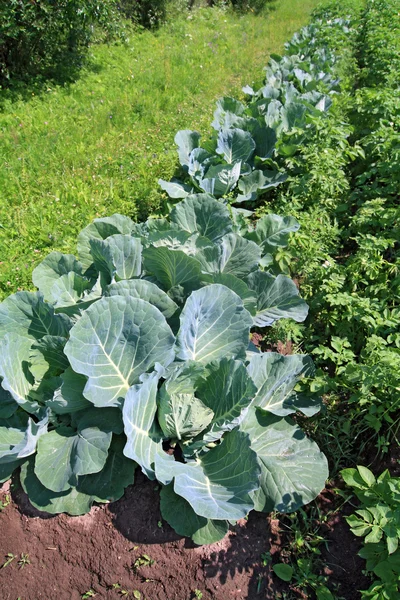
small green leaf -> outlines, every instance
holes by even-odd
[[[282,563],[278,563],[280,564],[273,565],[273,570],[276,575],[281,579],[286,582],[287,582],[291,581],[293,574],[293,569],[290,565]]]
[[[378,526],[373,526],[371,531],[365,538],[365,543],[377,543],[382,539],[383,533],[382,529]]]
[[[316,590],[315,591],[317,599],[318,600],[335,600],[334,596],[333,596],[331,591],[324,585],[320,584],[318,584],[318,586]]]
[[[372,472],[367,468],[363,466],[358,465],[357,468],[360,475],[365,483],[370,487],[376,483],[376,480]]]

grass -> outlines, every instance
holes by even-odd
[[[160,209],[164,200],[156,181],[161,177],[168,180],[177,164],[173,137],[180,128],[195,129],[205,134],[209,131],[215,100],[222,95],[241,96],[241,87],[246,84],[261,84],[264,67],[271,52],[279,52],[292,33],[306,23],[311,10],[317,5],[318,0],[279,0],[263,15],[240,16],[217,9],[202,9],[175,19],[155,33],[133,34],[127,45],[100,45],[91,47],[90,60],[77,82],[64,87],[49,86],[43,93],[15,101],[3,99],[0,117],[0,299],[17,290],[31,288],[31,270],[51,249],[74,253],[77,233],[94,218],[118,212],[140,219]]]

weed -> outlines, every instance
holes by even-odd
[[[6,561],[3,563],[2,568],[4,568],[11,564],[11,562],[17,557],[12,553],[7,553],[6,557]]]
[[[6,507],[10,505],[11,501],[11,497],[9,494],[5,494],[4,498],[0,502],[0,511],[3,511]]]
[[[87,600],[96,596],[98,594],[92,589],[90,589],[81,596],[82,600]]]
[[[21,553],[21,556],[17,563],[20,569],[23,569],[26,565],[31,564],[31,562],[27,553]]]
[[[152,566],[155,562],[154,560],[150,558],[147,554],[143,554],[136,559],[133,564],[133,568],[135,571],[141,568],[141,567],[145,567]]]

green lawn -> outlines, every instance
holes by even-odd
[[[162,197],[157,181],[159,177],[169,179],[177,163],[173,136],[181,128],[197,129],[205,135],[209,131],[215,100],[222,95],[240,96],[243,84],[260,84],[269,53],[281,51],[293,32],[306,23],[318,0],[277,0],[263,16],[249,14],[242,17],[216,9],[204,9],[174,20],[155,33],[134,34],[127,45],[100,45],[91,47],[90,63],[77,82],[64,88],[51,86],[39,96],[34,95],[27,101],[3,102],[3,111],[0,115],[0,297],[20,289],[31,287],[31,270],[51,249],[74,253],[77,233],[93,218],[119,212],[141,219],[159,209]]]

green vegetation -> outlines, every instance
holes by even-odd
[[[250,510],[290,512],[315,498],[324,486],[328,474],[326,457],[289,416],[299,411],[306,416],[314,416],[321,408],[320,398],[309,394],[304,379],[314,376],[313,364],[308,356],[261,353],[249,343],[251,329],[269,326],[282,317],[304,322],[308,310],[292,280],[281,274],[275,277],[261,268],[273,260],[271,253],[287,244],[287,219],[267,214],[253,226],[236,225],[227,207],[207,194],[190,195],[172,209],[168,219],[150,219],[140,225],[119,214],[93,221],[78,236],[79,258],[53,251],[33,270],[33,281],[40,292],[16,292],[0,304],[0,411],[0,481],[6,480],[21,466],[21,485],[35,507],[51,513],[85,514],[94,503],[120,499],[126,486],[132,484],[137,465],[149,479],[161,482],[161,515],[177,532],[203,544],[220,540],[227,533],[229,524],[246,516]],[[141,566],[148,557],[142,555],[133,566]]]
[[[121,89],[103,89],[101,108],[83,87],[90,81],[109,82],[107,72],[85,72],[84,78],[67,91],[58,88],[28,102],[4,100],[3,131],[9,131],[21,108],[39,149],[37,154],[20,131],[4,146],[20,148],[24,164],[8,159],[9,193],[2,220],[5,263],[3,290],[27,283],[28,273],[18,279],[9,275],[15,264],[33,264],[51,249],[70,251],[72,237],[86,220],[118,210],[144,222],[138,224],[120,215],[97,219],[78,235],[78,258],[54,251],[34,269],[33,282],[43,294],[19,292],[0,305],[0,373],[2,380],[1,426],[8,442],[1,450],[0,481],[21,465],[21,482],[35,506],[53,512],[86,512],[93,502],[118,498],[133,479],[133,463],[161,484],[162,519],[199,544],[223,538],[230,523],[252,509],[291,511],[314,498],[327,476],[325,458],[302,430],[311,435],[328,457],[331,477],[354,488],[361,507],[348,520],[353,532],[366,540],[360,556],[366,559],[366,572],[378,578],[361,597],[386,600],[398,597],[399,485],[387,470],[377,478],[364,464],[374,449],[383,458],[400,440],[400,309],[399,186],[400,109],[399,82],[400,30],[397,0],[331,0],[314,11],[311,24],[294,34],[283,56],[274,54],[267,65],[265,81],[254,82],[246,64],[252,52],[259,61],[261,44],[254,32],[272,24],[284,2],[263,21],[254,16],[239,17],[224,9],[198,10],[188,20],[176,19],[156,34],[146,32],[133,42],[139,65]],[[289,533],[278,563],[265,553],[261,558],[286,585],[283,598],[313,595],[319,600],[340,598],[340,590],[323,571],[320,547],[324,542],[320,524],[329,517],[314,503],[280,520]],[[53,126],[70,124],[70,116],[61,115],[60,107],[68,108],[88,135],[83,143],[72,133],[64,149],[57,144],[49,153],[32,116],[53,107]],[[126,46],[108,48],[116,72],[125,70]],[[46,459],[50,448],[67,459],[55,473]],[[148,352],[144,364],[136,364],[136,347],[141,336]],[[218,100],[210,138],[207,126],[215,94],[229,94]],[[238,24],[244,41],[234,62],[230,40],[237,39]],[[67,186],[55,192],[52,184],[61,167]],[[87,107],[90,97],[93,121],[88,129],[87,112],[79,122],[79,109]],[[110,455],[122,465],[118,482],[108,463]],[[165,59],[155,64],[150,85],[148,67],[158,50]],[[275,462],[260,440],[273,438]],[[88,445],[96,428],[99,446],[95,455]],[[55,222],[55,206],[62,208],[65,228]],[[279,342],[289,349],[288,357],[273,352]],[[159,341],[149,348],[149,322]],[[19,206],[17,224],[12,222],[9,206]],[[313,393],[323,395],[322,417],[312,419],[322,406]],[[176,165],[172,141],[175,133],[180,165]],[[349,494],[335,489],[337,505]],[[294,277],[309,305],[309,314],[294,282]],[[46,200],[40,197],[41,184],[48,190]],[[157,177],[170,199],[155,186]],[[94,50],[97,60],[105,50],[101,46]],[[315,356],[316,372],[308,355]]]
[[[80,65],[84,53],[93,36],[94,26],[99,24],[108,29],[113,18],[114,4],[113,0],[107,0],[100,3],[94,3],[89,0],[59,0],[55,2],[48,0],[38,0],[34,2],[27,0],[2,2],[0,9],[0,87],[13,85],[16,80],[28,80],[35,76],[56,77],[60,80],[70,77]]]
[[[391,477],[389,471],[385,470],[377,479],[371,471],[365,467],[357,466],[357,469],[350,468],[342,470],[342,475],[347,485],[352,488],[362,507],[357,509],[355,513],[346,519],[354,535],[365,538],[363,547],[358,554],[366,560],[366,570],[369,574],[373,574],[378,578],[367,591],[362,591],[360,596],[364,599],[368,598],[374,600],[394,600],[398,597],[400,590],[400,551],[399,547],[400,535],[400,478]]]
[[[3,111],[0,116],[0,292],[3,298],[9,293],[29,286],[31,269],[51,250],[73,251],[76,237],[83,226],[96,218],[118,212],[142,219],[163,205],[162,194],[156,180],[171,178],[175,168],[174,136],[178,130],[187,127],[207,132],[215,100],[221,95],[239,92],[244,81],[250,83],[259,79],[269,53],[281,50],[285,41],[306,19],[318,0],[280,0],[265,17],[248,14],[242,17],[220,9],[195,10],[188,18],[181,15],[155,33],[147,32],[131,35],[128,45],[92,45],[89,65],[82,72],[79,81],[64,88],[50,85],[40,93],[34,87],[27,98],[19,100],[3,91]]]

